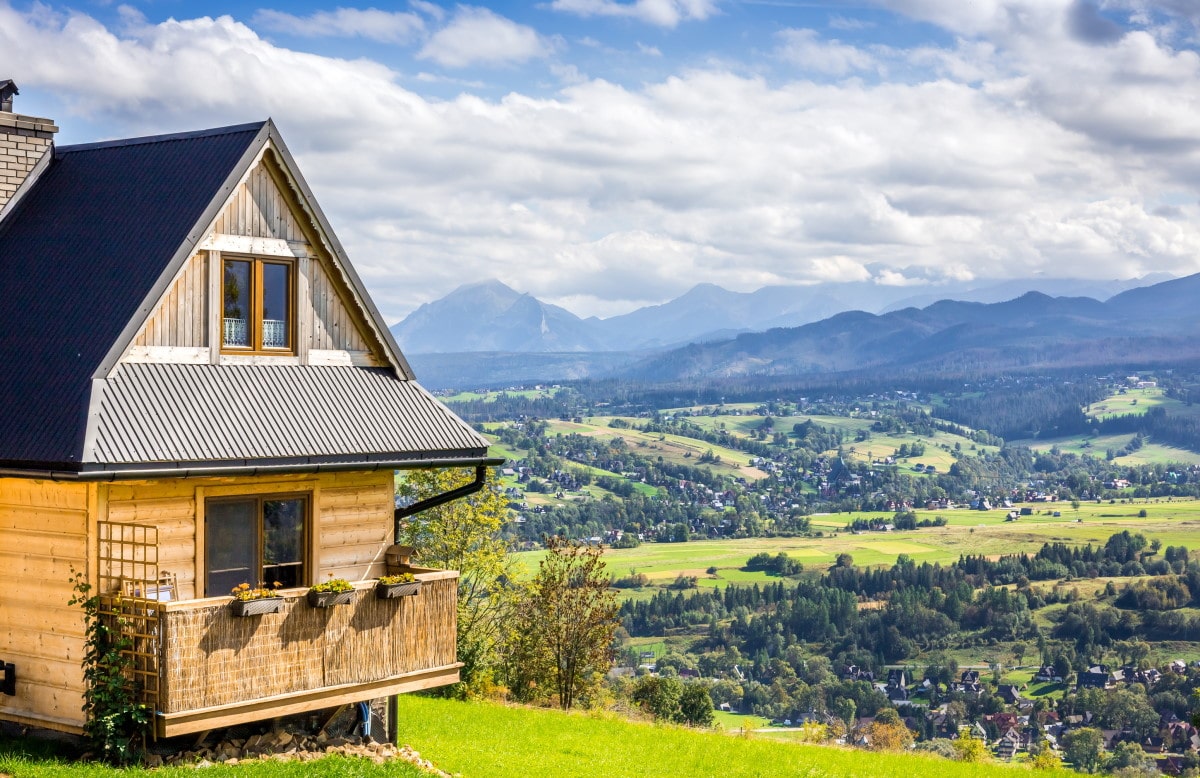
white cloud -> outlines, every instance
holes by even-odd
[[[420,16],[412,13],[382,11],[374,8],[368,9],[338,8],[333,11],[318,11],[309,16],[301,17],[285,12],[267,9],[257,11],[252,20],[256,26],[277,32],[305,37],[329,37],[362,38],[387,43],[409,43],[424,31],[424,22]]]
[[[440,6],[434,3],[423,0],[410,0],[409,5],[417,11],[439,21],[445,18],[445,10]]]
[[[860,19],[847,17],[839,15],[834,15],[829,18],[828,26],[832,29],[847,31],[854,31],[873,28],[876,24]]]
[[[531,28],[518,24],[485,8],[460,6],[455,15],[445,27],[434,33],[418,54],[418,58],[432,60],[446,67],[458,68],[478,64],[496,65],[523,62],[548,55],[554,47]]]
[[[376,62],[320,56],[279,47],[227,16],[149,24],[130,14],[117,32],[82,14],[20,13],[0,1],[0,72],[20,73],[21,98],[51,92],[69,109],[56,119],[64,143],[101,139],[78,134],[81,119],[116,136],[175,131],[274,117],[323,207],[389,320],[470,280],[500,276],[516,288],[555,301],[571,301],[577,313],[611,313],[672,296],[703,280],[745,290],[759,285],[857,279],[888,283],[1033,275],[1127,277],[1154,270],[1183,273],[1200,271],[1200,58],[1144,31],[1099,43],[1071,34],[1063,2],[1056,21],[1033,37],[1014,37],[1003,23],[987,27],[947,0],[947,12],[967,14],[960,26],[1001,31],[961,36],[950,47],[888,52],[887,67],[911,67],[905,81],[763,77],[715,64],[630,87],[591,77],[556,57],[547,62],[569,85],[539,97],[514,89],[495,99],[471,82],[451,101],[428,98],[402,87],[395,71]],[[447,54],[447,62],[486,62],[466,34]],[[842,64],[848,74],[879,66],[854,59],[852,48]],[[458,9],[445,30],[481,15],[476,9]],[[807,31],[801,42],[828,50],[834,44]],[[530,30],[527,51],[549,47]]]
[[[718,14],[718,4],[713,0],[635,0],[631,2],[620,2],[616,0],[553,0],[550,5],[552,9],[585,17],[602,16],[631,18],[660,27],[672,28],[684,21],[701,21]]]
[[[777,37],[782,41],[776,53],[781,59],[805,69],[827,74],[841,76],[851,72],[872,69],[877,64],[871,55],[853,46],[843,44],[837,40],[822,41],[816,31],[811,29],[790,29],[779,32]]]

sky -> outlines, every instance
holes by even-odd
[[[273,120],[388,322],[463,285],[492,278],[581,315],[610,316],[671,299],[703,281],[737,291],[835,280],[932,287],[952,281],[1037,277],[1113,279],[1200,272],[1200,0],[561,0],[471,3],[231,2],[188,0],[0,2],[0,76],[19,86],[14,111],[56,120],[59,145]]]

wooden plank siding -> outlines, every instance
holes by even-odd
[[[127,522],[158,527],[159,569],[177,575],[181,600],[197,598],[197,578],[203,574],[203,500],[233,494],[305,492],[312,495],[312,581],[334,576],[364,582],[384,573],[383,552],[393,539],[393,473],[386,470],[371,472],[339,472],[311,475],[181,479],[85,484],[0,478],[0,659],[17,665],[17,697],[0,695],[0,719],[77,732],[82,727],[83,612],[66,604],[72,595],[70,570],[86,570],[95,581],[96,521]],[[370,650],[358,633],[342,628],[319,639],[305,650],[316,651],[318,678],[297,677],[303,670],[286,671],[292,679],[286,689],[319,689],[326,685],[372,680],[418,670],[427,658],[420,647],[392,646],[392,640],[429,642],[411,633],[414,603],[394,607],[388,612],[403,620],[388,637],[377,634],[388,620],[372,600],[354,611],[372,615],[370,633],[384,642],[375,647],[386,654],[385,668],[368,679],[346,676],[346,669],[335,671],[344,641],[348,655],[362,655]],[[440,638],[430,647],[440,664],[453,664],[453,640],[448,650]],[[428,617],[453,636],[453,621],[440,604]],[[232,626],[251,627],[255,620],[238,620]],[[187,668],[174,668],[176,681]],[[208,602],[224,608],[228,600]],[[306,614],[306,620],[328,614]],[[194,700],[184,706],[203,706]]]
[[[159,568],[177,575],[181,599],[202,597],[203,551],[196,539],[203,538],[203,501],[208,498],[245,494],[279,494],[293,492],[312,493],[312,580],[316,582],[331,576],[363,581],[383,574],[383,552],[393,539],[393,473],[389,470],[369,472],[337,472],[314,475],[213,478],[119,482],[107,486],[107,512],[103,520],[153,525],[159,529]]]
[[[245,180],[232,193],[226,206],[213,224],[213,233],[281,239],[291,242],[307,242],[307,237],[288,200],[276,183],[276,176],[269,156],[264,155],[263,160],[253,168]]]
[[[149,316],[124,357],[125,361],[178,362],[191,363],[215,361],[236,363],[242,356],[220,354],[219,344],[210,343],[212,337],[220,337],[220,317],[209,313],[219,309],[221,253],[254,253],[255,241],[245,240],[245,245],[232,251],[230,245],[239,239],[258,239],[260,244],[283,247],[268,254],[297,257],[297,356],[307,364],[309,351],[316,352],[314,364],[385,365],[366,320],[333,270],[333,261],[309,226],[296,196],[286,185],[271,154],[266,154],[232,193],[201,248],[222,250],[200,250],[186,263],[167,292]]]
[[[71,570],[88,570],[88,511],[98,487],[58,482],[0,478],[0,658],[15,665],[17,676],[17,696],[0,695],[0,719],[78,733],[83,725],[81,661],[84,649],[84,624],[81,609],[67,605],[72,595]]]
[[[310,347],[315,350],[332,350],[365,353],[371,349],[359,330],[359,326],[321,262],[310,262],[309,286],[311,297],[312,322]]]
[[[185,265],[168,292],[159,303],[134,341],[134,347],[175,347],[200,348],[208,346],[208,330],[205,312],[208,308],[208,252],[197,252]]]

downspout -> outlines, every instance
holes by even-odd
[[[504,459],[494,459],[475,466],[475,479],[470,483],[441,494],[430,497],[394,511],[394,542],[399,544],[401,537],[401,523],[403,519],[415,514],[444,504],[480,491],[485,484],[488,466],[503,464]]]
[[[503,464],[505,460],[497,457],[475,466],[475,477],[472,482],[444,493],[430,497],[394,511],[394,542],[398,544],[401,539],[401,523],[405,518],[425,510],[436,507],[480,491],[485,485],[488,467]],[[399,709],[398,701],[400,696],[394,695],[389,698],[388,709],[388,725],[390,729],[390,741],[399,747],[398,713]]]

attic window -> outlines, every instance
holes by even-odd
[[[224,259],[223,300],[223,348],[230,353],[244,352],[255,353],[292,353],[294,325],[294,263],[285,260],[245,259]]]

